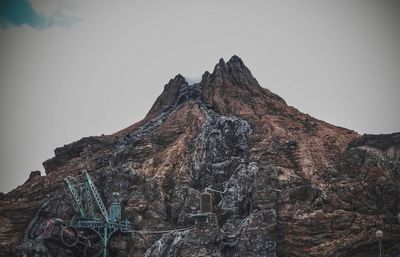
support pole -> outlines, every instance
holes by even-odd
[[[379,257],[383,257],[383,244],[382,246],[383,231],[381,230],[377,230],[375,234],[378,239],[379,247]]]
[[[104,224],[104,232],[103,239],[104,237],[104,242],[103,257],[107,257],[107,248],[108,240],[108,236],[107,232],[108,232],[107,224]]]

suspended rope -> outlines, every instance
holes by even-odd
[[[139,230],[125,231],[127,232],[141,234],[162,234],[174,232],[179,232],[188,230],[192,230],[195,226],[191,226],[191,227],[182,228],[169,230]]]

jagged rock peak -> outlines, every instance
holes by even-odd
[[[171,78],[169,82],[165,85],[165,87],[172,86],[178,84],[184,84],[185,82],[187,83],[185,78],[180,74],[178,74],[173,78]]]
[[[243,72],[250,75],[251,78],[253,78],[250,71],[241,59],[241,58],[236,55],[233,55],[229,60],[228,62],[225,62],[223,58],[220,58],[219,62],[215,65],[213,73],[214,73],[219,70],[221,70],[232,73],[233,72]]]
[[[245,71],[246,72],[250,72],[248,68],[247,68],[243,62],[238,56],[235,55],[230,58],[230,59],[226,64],[228,68],[235,70]]]
[[[216,64],[222,66],[229,65],[227,66],[232,65],[239,65],[245,67],[244,63],[241,58],[236,55],[234,55],[227,61],[229,62],[225,62],[223,58],[220,58],[218,64]]]
[[[222,57],[216,65],[212,73],[207,71],[203,74],[200,82],[190,85],[182,75],[178,74],[166,84],[162,93],[157,99],[146,118],[154,118],[168,108],[177,107],[188,101],[201,101],[218,112],[228,115],[238,115],[241,111],[246,109],[247,114],[253,114],[263,109],[272,109],[276,110],[286,103],[280,97],[274,94],[267,89],[262,88],[241,59],[237,55],[233,55],[226,63]],[[258,107],[251,103],[258,102]]]
[[[228,64],[230,63],[239,64],[243,66],[244,66],[244,64],[240,57],[236,56],[238,55],[233,55],[228,62]]]
[[[147,118],[153,118],[156,116],[167,107],[172,105],[174,102],[182,86],[188,85],[187,81],[185,79],[181,74],[177,74],[174,78],[170,79],[170,80],[164,87],[164,89],[162,93],[156,100],[149,112],[147,116]]]
[[[237,55],[233,55],[226,63],[222,57],[214,68],[212,74],[205,73],[201,82],[202,94],[204,102],[214,110],[225,115],[243,115],[245,117],[264,112],[265,109],[274,112],[283,111],[286,106],[284,100],[267,89],[261,87],[250,71],[241,59]]]
[[[164,109],[174,105],[177,101],[181,103],[184,101],[194,99],[198,99],[198,95],[201,94],[201,87],[195,89],[191,88],[188,88],[189,84],[184,76],[178,73],[175,77],[170,79],[168,83],[164,87],[164,89],[162,93],[157,99],[147,115],[147,118],[153,118],[160,114]],[[234,55],[230,59],[226,64],[222,57],[217,65],[216,65],[212,74],[207,71],[202,75],[202,78],[199,84],[204,84],[212,77],[217,78],[221,76],[231,78],[235,77],[245,79],[243,78],[254,79],[248,69],[243,62],[238,56]],[[221,72],[216,71],[221,69]],[[223,72],[226,75],[222,75]]]

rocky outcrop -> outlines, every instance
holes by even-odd
[[[227,63],[222,58],[212,72],[203,73],[201,82],[190,85],[181,74],[169,81],[149,112],[143,120],[112,135],[85,138],[55,150],[55,157],[44,162],[46,177],[34,171],[25,184],[0,197],[0,256],[78,256],[74,252],[40,239],[40,230],[48,218],[70,219],[75,215],[69,196],[62,182],[65,177],[72,176],[80,180],[79,171],[85,169],[91,174],[106,205],[110,205],[113,191],[121,192],[122,216],[134,224],[134,232],[114,234],[109,244],[109,256],[155,257],[168,256],[266,256],[270,257],[347,256],[377,256],[378,247],[374,232],[378,229],[384,230],[383,245],[387,256],[399,256],[400,242],[400,139],[400,134],[359,136],[356,132],[320,121],[287,105],[283,99],[260,85],[239,57],[233,56]],[[206,217],[210,223],[194,225],[195,214],[200,211],[200,194],[206,190],[212,193],[214,211]]]
[[[47,175],[69,163],[73,159],[85,155],[91,156],[96,152],[103,152],[107,147],[110,143],[110,141],[113,142],[113,137],[108,137],[102,136],[104,137],[89,137],[83,138],[77,141],[70,144],[64,145],[63,147],[59,147],[54,150],[55,155],[54,157],[43,162],[44,169]],[[98,162],[98,160],[95,161]]]

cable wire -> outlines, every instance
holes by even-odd
[[[147,234],[162,234],[174,232],[179,232],[188,230],[192,230],[195,226],[191,226],[191,227],[182,228],[169,230],[138,230],[126,231],[128,233]]]

